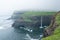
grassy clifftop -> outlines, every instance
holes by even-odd
[[[22,16],[35,16],[46,15],[52,15],[56,12],[46,12],[34,11],[29,11],[25,12]]]
[[[56,17],[56,20],[55,21],[58,26],[57,27],[54,32],[54,34],[48,37],[42,39],[45,40],[60,40],[60,11]]]
[[[32,21],[28,18],[30,17],[39,16],[44,15],[42,16],[47,15],[52,15],[56,13],[54,12],[46,12],[34,11],[29,11],[25,12],[25,13],[21,15],[25,21]]]
[[[45,12],[41,11],[43,12],[39,11],[27,11],[23,12],[24,11],[20,12],[14,12],[13,16],[11,17],[14,19],[24,18],[22,19],[25,21],[31,22],[32,20],[31,21],[30,17],[34,17],[44,15],[52,15],[56,13],[54,12]]]

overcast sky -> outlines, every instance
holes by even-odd
[[[11,14],[12,14],[14,10],[29,10],[27,9],[32,10],[39,10],[48,11],[46,10],[51,11],[59,11],[60,9],[60,0],[0,0],[0,15]]]

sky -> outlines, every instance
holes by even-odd
[[[16,10],[39,10],[42,11],[40,10],[45,11],[59,11],[60,9],[60,0],[0,0],[0,16],[3,15],[10,15]]]

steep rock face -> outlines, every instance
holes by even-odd
[[[54,15],[53,16],[51,20],[51,22],[49,26],[49,27],[46,28],[44,34],[45,37],[49,36],[53,34],[55,29],[59,26],[56,22],[56,17],[60,12],[60,11],[58,12]]]
[[[39,37],[40,33],[44,33],[42,32],[44,31],[40,30],[41,22],[41,16],[31,16],[27,18],[31,20],[32,21],[26,21],[22,18],[23,19],[16,19],[12,25],[12,27],[17,28],[21,28],[22,26],[24,30],[24,28],[32,29],[34,31],[31,33],[29,32],[28,34],[33,38],[39,38],[40,36]],[[42,20],[43,26],[42,24],[43,28],[45,26],[49,26],[51,22],[52,15],[45,15],[47,16],[42,16]],[[32,36],[33,35],[35,36]]]
[[[27,21],[22,20],[24,19],[19,19],[14,22],[12,26],[17,28],[21,27],[25,27],[26,29],[26,27],[30,29],[33,29],[38,31],[38,30],[41,25],[41,16],[31,16],[32,17],[27,18],[31,20],[31,22]],[[42,24],[43,22],[43,26],[49,26],[51,21],[52,15],[47,15],[49,16],[42,16],[43,17],[42,22],[43,20]]]

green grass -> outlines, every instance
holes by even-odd
[[[48,37],[41,39],[44,40],[60,40],[60,15],[59,13],[56,17],[56,22],[59,26],[58,25],[54,32],[54,34]]]
[[[29,11],[31,12],[26,12],[21,16],[36,16],[47,15],[52,15],[56,13],[54,12],[46,12],[34,11]]]
[[[52,15],[56,13],[57,12],[46,12],[34,11],[29,11],[25,12],[25,13],[21,15],[24,19],[24,21],[28,21],[32,22],[32,20],[28,18],[32,16],[36,16],[47,15]]]

